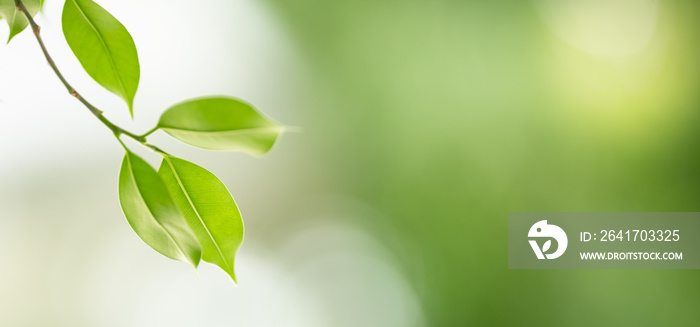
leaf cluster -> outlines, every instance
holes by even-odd
[[[119,201],[128,222],[139,237],[154,250],[169,258],[186,262],[196,269],[202,260],[220,266],[235,282],[234,259],[243,239],[244,229],[240,211],[225,185],[212,173],[193,163],[173,156],[147,142],[148,135],[159,130],[186,144],[209,150],[240,151],[259,156],[269,151],[283,130],[283,126],[271,120],[246,102],[230,97],[221,96],[192,99],[176,104],[165,110],[156,126],[144,135],[133,134],[115,125],[103,116],[101,111],[87,102],[63,77],[46,50],[33,17],[40,11],[43,0],[0,0],[0,17],[6,21],[10,29],[8,42],[30,25],[49,63],[71,94],[77,98],[113,132],[126,151],[119,175]],[[67,43],[85,71],[94,81],[123,100],[132,118],[134,117],[134,99],[139,86],[140,68],[136,45],[127,28],[105,9],[92,0],[66,0],[62,12],[62,28]],[[160,168],[155,169],[126,146],[121,138],[124,134],[162,156]]]

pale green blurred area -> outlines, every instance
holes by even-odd
[[[41,21],[47,44],[70,80],[118,122],[139,132],[149,129],[166,106],[187,98],[209,94],[241,96],[281,122],[301,131],[285,134],[268,156],[258,159],[238,154],[204,152],[178,144],[161,133],[153,135],[153,142],[216,173],[230,189],[244,214],[247,235],[236,264],[240,284],[234,288],[224,273],[204,264],[198,280],[187,266],[161,257],[142,243],[129,228],[117,204],[116,177],[122,153],[107,131],[68,96],[50,74],[28,32],[0,51],[0,326],[292,326],[643,325],[697,325],[700,276],[696,271],[507,270],[507,212],[520,211],[700,211],[697,138],[700,41],[696,35],[700,5],[689,1],[544,1],[249,1],[207,0],[198,3],[195,15],[187,1],[103,1],[99,1],[131,30],[139,50],[143,75],[135,106],[136,123],[131,123],[120,100],[97,87],[82,71],[63,42],[58,23],[61,1],[49,1]],[[155,25],[152,13],[162,10]],[[35,62],[33,69],[17,68]]]
[[[523,211],[699,211],[698,90],[698,3],[685,1],[271,1],[312,62],[317,79],[309,94],[308,110],[317,116],[317,140],[324,162],[333,167],[342,184],[335,185],[379,210],[412,246],[401,263],[419,293],[430,326],[502,325],[697,325],[700,275],[695,271],[507,271],[506,212]]]

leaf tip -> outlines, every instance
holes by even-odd
[[[281,135],[289,129],[289,127],[278,123],[274,123],[274,126],[270,126],[276,134],[272,140],[268,145],[263,146],[256,148],[252,148],[247,151],[249,154],[256,158],[262,157],[271,151],[275,146],[278,142]]]
[[[227,273],[232,280],[235,286],[236,285],[237,287],[238,283],[237,278],[235,273],[234,266],[233,264],[227,265],[229,264],[216,264],[225,272]]]
[[[197,269],[198,265],[198,263],[196,263],[190,262],[191,265],[193,269],[197,279],[200,279],[200,276]]]
[[[280,134],[289,132],[294,133],[301,133],[303,132],[303,128],[298,126],[291,126],[279,125],[280,129]]]
[[[237,279],[234,272],[232,270],[230,274],[229,274],[233,281],[235,286],[239,285],[238,284]]]
[[[197,244],[197,249],[192,253],[185,254],[186,260],[195,271],[195,272],[198,276],[197,270],[202,258],[201,259],[202,254],[201,248],[198,242]]]

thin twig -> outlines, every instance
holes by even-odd
[[[34,33],[36,39],[39,44],[44,55],[49,65],[71,95],[78,99],[94,115],[118,137],[123,134],[131,138],[145,146],[157,152],[164,152],[153,145],[146,143],[146,137],[158,128],[155,128],[147,133],[139,136],[124,129],[111,122],[103,115],[103,111],[99,109],[86,100],[78,91],[69,84],[62,74],[49,54],[40,34],[40,27],[35,21],[21,0],[15,0],[15,4],[18,10],[22,12],[29,23]]]

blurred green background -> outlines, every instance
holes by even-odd
[[[248,99],[265,113],[301,131],[286,134],[268,156],[254,160],[243,155],[201,152],[172,142],[164,135],[154,134],[155,142],[214,171],[228,185],[242,210],[247,230],[237,266],[240,285],[234,289],[218,271],[204,267],[199,280],[185,267],[153,254],[129,229],[117,205],[116,176],[121,153],[109,134],[62,92],[45,67],[27,32],[0,49],[0,134],[0,246],[0,326],[172,326],[436,326],[501,325],[578,326],[601,325],[698,325],[700,274],[692,270],[507,270],[507,213],[521,211],[699,211],[699,113],[700,3],[689,1],[615,0],[453,1],[246,1],[204,0],[196,6],[177,0],[164,9],[159,1],[99,1],[131,30],[138,47],[144,73],[136,104],[136,124],[130,123],[116,99],[91,85],[63,42],[58,23],[61,1],[47,1],[43,30],[54,38],[49,44],[80,87],[88,89],[112,118],[136,130],[147,130],[166,106],[190,96],[224,93]],[[36,65],[37,72],[9,75],[18,64]],[[43,118],[24,109],[33,105]],[[68,128],[54,126],[62,116]],[[160,9],[159,25],[150,24]]]
[[[318,78],[310,93],[326,102],[307,106],[322,124],[317,127],[323,160],[340,176],[338,187],[376,208],[412,247],[400,263],[419,293],[430,326],[502,325],[696,325],[700,274],[695,271],[519,271],[507,270],[507,212],[525,211],[698,211],[698,118],[698,2],[686,1],[362,1],[336,2],[307,0],[271,2],[315,67]]]

